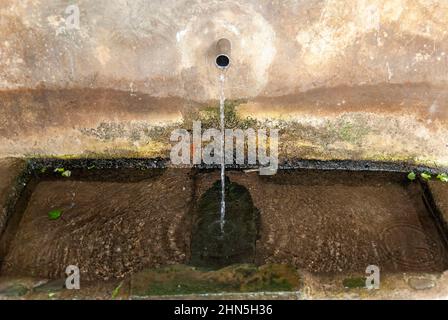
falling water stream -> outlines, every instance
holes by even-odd
[[[224,89],[225,75],[223,70],[220,75],[220,116],[221,138],[220,149],[221,171],[221,195],[220,218],[220,222],[221,234],[225,233],[224,232],[225,218],[225,149],[224,151],[225,143],[225,100]]]

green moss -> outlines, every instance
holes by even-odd
[[[174,279],[170,282],[154,282],[149,285],[144,295],[149,295],[147,296],[156,295],[176,295],[195,294],[216,293],[223,292],[232,291],[233,287],[232,286],[205,280],[189,279]]]
[[[337,138],[343,141],[353,144],[357,144],[362,142],[363,137],[367,134],[369,130],[365,126],[364,124],[343,119],[339,119],[333,127],[330,127],[332,132],[335,136]]]
[[[195,112],[186,115],[185,119],[181,127],[187,129],[192,128],[193,121],[201,121],[202,127],[203,129],[216,128],[220,128],[220,113],[219,104],[211,106],[207,106]],[[259,126],[258,121],[249,117],[243,118],[238,115],[237,110],[237,106],[243,101],[237,100],[227,100],[224,105],[225,121],[225,127],[228,129],[236,129],[236,128],[244,130],[248,128],[255,128]]]
[[[25,295],[28,293],[29,289],[25,286],[21,284],[17,283],[18,284],[13,284],[5,288],[0,290],[0,296],[9,297],[20,297]]]
[[[149,269],[134,275],[132,279],[132,295],[137,296],[177,295],[215,293],[232,292],[269,292],[298,290],[300,283],[299,276],[294,268],[286,265],[267,265],[259,267],[249,264],[239,264],[213,271],[208,271],[182,265],[172,266],[159,269]]]
[[[366,279],[365,277],[354,277],[352,278],[347,278],[343,280],[343,286],[346,288],[351,288],[349,289],[356,288],[364,288]]]

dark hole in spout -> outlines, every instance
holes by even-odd
[[[230,61],[229,57],[223,54],[216,56],[216,65],[220,68],[225,68],[229,66],[230,62]]]

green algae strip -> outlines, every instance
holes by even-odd
[[[132,276],[131,285],[131,292],[133,296],[157,296],[176,295],[220,293],[268,292],[295,291],[299,289],[300,283],[300,278],[295,268],[287,265],[275,264],[266,265],[259,267],[248,264],[239,264],[230,266],[217,270],[208,270],[182,265],[178,265],[157,269],[148,269]]]
[[[365,288],[366,284],[366,278],[364,277],[354,277],[352,278],[347,278],[343,280],[343,286],[346,288],[352,289],[355,288]]]

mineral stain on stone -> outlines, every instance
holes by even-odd
[[[249,191],[244,187],[236,183],[232,182],[226,176],[226,188],[225,192],[226,206],[226,212],[224,228],[224,232],[221,232],[220,225],[220,212],[221,186],[220,181],[216,181],[211,188],[206,191],[201,197],[195,209],[194,218],[194,226],[192,231],[191,250],[191,257],[190,264],[196,266],[217,268],[237,263],[254,263],[256,245],[256,241],[259,233],[259,211],[254,205]]]

